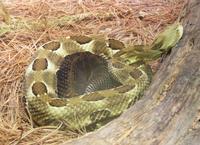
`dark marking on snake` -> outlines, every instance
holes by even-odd
[[[47,89],[46,85],[42,82],[37,82],[35,83],[34,83],[32,87],[33,93],[33,94],[37,96],[37,95],[41,95],[45,93],[47,93]]]
[[[60,48],[60,42],[55,41],[51,41],[53,42],[48,43],[43,46],[43,48],[48,50],[55,51]]]
[[[135,69],[129,73],[131,77],[135,78],[133,79],[138,79],[142,74],[142,72],[140,70],[136,69]]]
[[[90,115],[90,117],[91,120],[99,121],[104,119],[108,117],[111,113],[109,110],[103,110],[94,112]]]
[[[125,67],[125,64],[118,62],[114,62],[113,61],[112,66],[118,69],[121,69]]]
[[[86,36],[80,35],[78,36],[70,36],[70,38],[80,44],[84,44],[88,43],[93,39],[91,38]]]
[[[88,101],[97,101],[102,100],[106,97],[103,96],[99,93],[92,93],[87,95],[86,95],[83,97],[82,98],[83,100]]]
[[[124,44],[120,41],[114,39],[110,39],[108,40],[109,42],[109,47],[113,49],[114,50],[120,50],[124,48],[125,48]]]
[[[47,69],[48,65],[47,59],[45,58],[38,58],[40,59],[36,59],[33,63],[32,69],[35,71],[38,71]]]
[[[54,99],[53,99],[48,103],[52,106],[57,107],[61,107],[66,106],[67,102],[61,99],[56,98]]]
[[[126,85],[124,86],[120,86],[115,89],[120,93],[125,93],[133,89],[134,89],[135,85],[129,86],[130,85]]]

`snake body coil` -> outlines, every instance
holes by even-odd
[[[96,127],[118,116],[138,100],[142,95],[145,89],[149,86],[152,77],[152,73],[147,61],[156,59],[166,52],[178,42],[182,35],[182,26],[179,24],[174,24],[166,29],[164,32],[159,35],[151,45],[147,46],[130,46],[128,47],[120,41],[112,39],[93,38],[86,36],[72,36],[60,41],[51,41],[38,48],[36,52],[33,60],[26,70],[25,79],[25,93],[27,104],[27,108],[33,121],[39,125],[59,125],[61,122],[64,127],[72,129],[78,129],[90,127]]]

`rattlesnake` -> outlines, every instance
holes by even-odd
[[[32,62],[31,62],[26,70],[25,77],[25,94],[27,109],[34,123],[38,125],[57,125],[62,124],[62,127],[70,129],[96,128],[115,118],[136,102],[142,96],[144,91],[150,84],[152,77],[152,72],[147,62],[150,60],[154,60],[170,50],[178,42],[181,37],[183,32],[182,24],[176,23],[170,26],[169,26],[161,33],[158,36],[151,45],[145,46],[139,45],[133,46],[129,46],[115,39],[108,39],[100,37],[78,36],[72,36],[59,40],[55,40],[48,42],[37,49]]]

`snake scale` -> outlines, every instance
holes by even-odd
[[[176,23],[167,27],[163,32],[159,34],[153,42],[149,46],[138,45],[132,46],[126,45],[120,41],[113,39],[99,38],[80,35],[70,36],[60,40],[54,40],[46,43],[38,48],[36,51],[33,59],[26,70],[25,77],[25,96],[27,109],[32,119],[36,125],[52,125],[57,126],[61,124],[62,127],[69,129],[96,128],[119,116],[123,112],[137,101],[142,96],[144,91],[150,84],[152,77],[152,71],[148,64],[149,60],[155,60],[165,53],[166,53],[181,39],[183,32],[182,24]]]

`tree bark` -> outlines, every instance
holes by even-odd
[[[183,37],[176,48],[174,48],[169,56],[165,60],[159,70],[154,77],[152,84],[146,92],[143,98],[119,117],[95,132],[86,134],[82,137],[67,142],[63,145],[88,145],[92,144],[99,145],[176,145],[200,145],[200,0],[189,0],[185,9],[186,14],[183,20],[184,29],[184,33]]]

